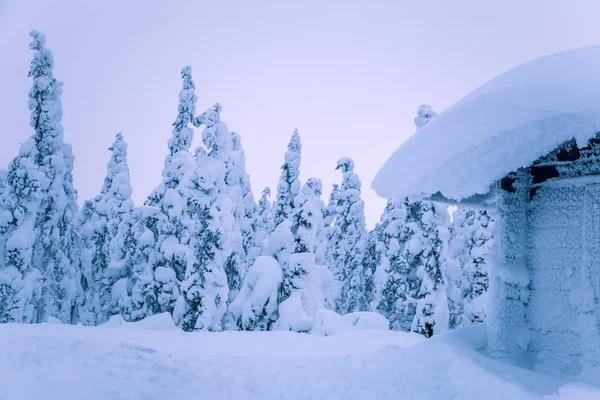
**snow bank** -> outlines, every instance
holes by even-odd
[[[347,331],[360,330],[378,330],[385,331],[389,330],[389,322],[386,317],[380,314],[372,312],[360,312],[350,313],[342,316],[330,310],[320,310],[315,313],[313,320],[313,325],[311,331],[313,335],[327,336]]]
[[[123,328],[140,330],[163,331],[179,331],[180,329],[176,327],[171,316],[168,312],[156,314],[139,321],[133,322],[127,322],[119,315],[112,316],[106,323],[99,325],[100,327],[107,328]]]
[[[550,55],[524,64],[500,75],[465,97],[425,125],[399,148],[384,165],[373,180],[372,187],[382,197],[395,198],[428,196],[440,191],[445,197],[460,200],[475,194],[488,193],[490,185],[512,171],[529,165],[564,142],[574,137],[582,147],[600,128],[600,44]]]
[[[599,388],[590,383],[565,382],[493,360],[474,351],[485,342],[485,330],[481,326],[458,330],[428,340],[417,334],[388,331],[350,331],[327,337],[286,332],[198,332],[135,330],[105,326],[101,328],[53,324],[2,324],[0,328],[0,343],[7,343],[0,358],[0,398],[26,400],[53,398],[68,400],[197,398],[199,393],[208,398],[262,400],[286,399],[469,400],[597,400]]]

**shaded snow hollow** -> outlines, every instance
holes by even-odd
[[[345,399],[384,400],[388,399],[483,400],[503,399],[518,400],[589,400],[600,398],[600,388],[580,383],[567,383],[490,359],[475,351],[485,346],[485,326],[461,329],[429,340],[412,333],[372,330],[350,331],[325,337],[281,331],[255,332],[187,333],[173,329],[172,323],[161,317],[149,323],[123,324],[116,320],[101,327],[90,327],[55,324],[4,324],[0,326],[0,400],[75,399],[152,400],[200,398],[253,400],[286,399]]]
[[[420,129],[401,146],[380,169],[372,183],[373,188],[381,197],[396,198],[428,196],[440,191],[446,198],[460,200],[476,194],[486,194],[493,183],[521,167],[526,167],[564,142],[573,138],[582,146],[600,129],[600,44],[554,54],[524,64],[504,73],[472,92]]]

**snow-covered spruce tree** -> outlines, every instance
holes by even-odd
[[[130,235],[120,234],[121,241],[130,237],[133,242],[128,248],[131,253],[124,255],[131,260],[131,275],[132,283],[130,309],[127,313],[130,319],[141,319],[158,312],[172,312],[179,294],[179,287],[189,265],[193,263],[194,255],[192,239],[194,232],[194,223],[187,215],[188,194],[182,183],[187,172],[192,169],[194,163],[190,148],[193,137],[193,131],[189,124],[194,116],[196,97],[194,91],[195,87],[191,74],[191,67],[185,67],[181,69],[182,87],[179,93],[178,112],[173,125],[172,135],[168,142],[169,152],[165,158],[162,183],[158,186],[145,203],[151,206],[155,209],[141,209],[133,216],[136,220],[132,224]],[[123,263],[116,261],[117,266]]]
[[[315,254],[319,247],[324,229],[322,211],[324,206],[319,196],[321,185],[319,179],[311,178],[302,188],[295,200],[295,205],[289,218],[277,228],[288,226],[290,243],[282,247],[282,251],[277,254],[283,273],[283,279],[279,293],[280,304],[279,311],[279,318],[274,329],[304,331],[309,324],[303,323],[310,320],[317,310],[325,309],[325,288],[331,285],[333,278],[331,273],[323,266],[317,265]],[[276,239],[284,239],[286,235],[274,235]],[[289,253],[283,257],[282,252]]]
[[[386,282],[388,274],[388,263],[384,253],[386,246],[385,230],[389,224],[390,218],[395,206],[394,200],[389,199],[379,221],[372,231],[368,232],[368,238],[367,247],[365,253],[365,268],[369,268],[373,269],[373,283],[372,292],[370,296],[370,309],[376,311],[379,302],[382,296],[382,292]]]
[[[208,156],[225,164],[225,187],[219,191],[222,195],[217,203],[221,220],[227,226],[224,230],[222,239],[224,244],[223,248],[226,272],[229,290],[229,302],[234,299],[241,286],[244,272],[244,260],[243,239],[241,231],[241,219],[243,215],[243,198],[239,180],[233,180],[227,179],[227,175],[232,172],[239,173],[232,159],[233,141],[227,125],[220,119],[221,105],[217,103],[212,108],[206,111],[201,117],[205,126],[202,136],[204,144],[208,151]],[[193,123],[197,125],[197,120]]]
[[[410,331],[416,310],[416,301],[420,288],[421,282],[417,275],[417,271],[422,262],[421,256],[424,249],[428,233],[423,227],[421,221],[422,213],[421,202],[409,203],[406,198],[404,201],[388,204],[381,219],[379,244],[380,258],[375,274],[375,309],[388,318],[392,329]]]
[[[454,325],[468,325],[480,323],[485,320],[485,302],[489,281],[486,262],[486,258],[493,241],[492,231],[493,221],[485,210],[474,211],[458,209],[453,215],[453,222],[450,229],[452,233],[451,245],[454,257],[460,262],[463,277],[458,286],[461,302],[461,318]],[[451,328],[452,326],[452,311],[451,313]]]
[[[55,317],[66,323],[75,323],[77,318],[77,303],[81,293],[80,276],[78,269],[78,237],[73,220],[77,211],[76,192],[74,188],[72,175],[73,161],[71,146],[64,143],[61,121],[62,113],[60,98],[63,85],[53,77],[53,55],[46,47],[44,35],[32,30],[30,48],[35,52],[28,75],[34,80],[29,95],[29,107],[31,111],[30,125],[34,128],[35,132],[32,138],[35,145],[31,152],[35,164],[42,177],[38,182],[42,182],[34,229],[33,254],[30,261],[32,267],[40,271],[41,276],[40,299],[36,305],[34,322],[46,321],[48,317]]]
[[[168,141],[169,154],[165,157],[164,166],[162,173],[163,180],[158,186],[150,195],[144,204],[150,206],[161,206],[167,189],[176,189],[190,165],[190,149],[193,138],[193,130],[188,126],[194,117],[197,98],[195,94],[195,86],[192,76],[192,70],[189,65],[181,69],[182,84],[182,88],[179,93],[178,113],[173,125],[172,137]]]
[[[424,126],[437,116],[437,113],[433,110],[431,106],[424,104],[418,108],[417,115],[414,120],[414,122],[418,130]]]
[[[302,146],[299,134],[296,128],[293,134],[284,157],[284,163],[281,167],[281,174],[277,190],[277,196],[274,207],[274,225],[276,226],[287,219],[291,213],[294,207],[294,201],[300,190],[299,171],[301,159],[301,150]]]
[[[412,331],[423,334],[427,337],[447,331],[449,326],[449,310],[447,292],[447,272],[449,268],[449,263],[453,262],[449,248],[450,235],[445,226],[445,218],[432,202],[421,202],[421,225],[426,236],[426,246],[421,255],[422,264],[417,271],[417,275],[421,280],[420,288],[418,293],[416,310],[411,329]]]
[[[291,254],[308,253],[312,254],[312,262],[315,263],[314,254],[318,244],[317,237],[317,232],[320,224],[322,224],[322,216],[320,208],[316,202],[317,196],[312,185],[307,182],[302,188],[301,192],[296,196],[294,209],[289,217],[293,243],[289,246]],[[285,262],[280,262],[283,269],[283,281],[281,287],[280,299],[285,300],[294,290],[298,290],[302,284],[301,282],[306,276],[308,272],[304,263],[290,263],[289,257]]]
[[[324,218],[324,222],[327,227],[331,226],[335,220],[337,203],[337,198],[339,191],[339,184],[334,183],[331,191],[325,211],[323,214]]]
[[[236,218],[239,222],[243,239],[244,265],[241,275],[242,280],[250,266],[254,265],[254,261],[262,252],[257,236],[260,226],[260,217],[258,213],[258,207],[256,203],[251,189],[250,178],[246,171],[245,162],[245,155],[241,143],[241,136],[236,132],[232,132],[232,152],[229,171],[226,178],[226,182],[233,176],[238,176],[237,183],[241,189],[241,193],[243,201],[238,207],[242,209],[242,214],[238,214]],[[234,175],[232,171],[237,171]],[[230,184],[235,185],[235,181]]]
[[[191,193],[188,204],[189,216],[196,222],[194,238],[194,262],[188,266],[181,287],[181,293],[173,313],[174,320],[183,330],[208,330],[217,331],[222,329],[222,321],[226,311],[229,290],[225,268],[229,252],[227,246],[228,233],[234,225],[233,204],[228,196],[224,194],[226,167],[225,163],[207,155],[202,149],[196,152],[195,168],[186,176],[185,185]]]
[[[326,265],[327,239],[328,232],[325,223],[324,214],[326,211],[326,206],[321,198],[322,194],[322,183],[320,179],[316,178],[310,178],[306,183],[307,186],[312,189],[313,196],[311,198],[312,206],[315,210],[319,210],[319,216],[316,220],[317,224],[315,228],[316,232],[316,243],[314,252],[315,256],[315,261],[317,265]]]
[[[263,191],[257,207],[257,213],[258,223],[256,237],[256,243],[261,247],[261,254],[265,254],[268,252],[267,239],[274,229],[274,222],[272,216],[272,205],[269,199],[270,198],[271,190],[268,186]]]
[[[363,267],[364,254],[367,242],[364,211],[364,201],[360,198],[361,192],[361,184],[358,176],[354,171],[354,162],[348,158],[343,158],[338,161],[337,168],[343,173],[343,180],[337,198],[334,223],[328,247],[327,256],[328,264],[334,275],[337,287],[335,297],[336,311],[341,314],[357,311],[363,311],[368,309],[364,289],[365,275]]]
[[[240,179],[232,179],[235,175],[242,176],[236,166],[232,138],[225,123],[220,120],[221,105],[216,105],[194,120],[194,125],[199,126],[204,122],[203,141],[208,153],[201,149],[196,152],[196,166],[186,177],[186,186],[191,194],[188,208],[193,220],[197,223],[194,244],[195,261],[186,270],[185,279],[182,283],[182,295],[178,300],[173,315],[176,323],[187,330],[221,330],[223,326],[232,327],[234,321],[224,321],[228,303],[235,296],[241,285],[244,258],[243,243],[239,220],[236,217],[236,210],[243,210],[243,206],[233,201],[231,197],[241,186]]]
[[[34,159],[35,149],[35,142],[32,137],[22,145],[18,156],[10,163],[7,173],[6,186],[0,199],[0,267],[0,323],[13,322],[29,323],[38,322],[36,308],[40,298],[40,271],[32,265],[33,246],[35,238],[34,230],[38,206],[42,188],[44,184],[44,176],[40,173]]]
[[[109,270],[112,252],[111,244],[117,233],[120,224],[132,210],[133,204],[131,198],[132,190],[127,159],[127,146],[120,132],[109,149],[111,155],[107,168],[107,173],[100,194],[93,199],[86,201],[78,217],[80,223],[83,246],[80,263],[84,293],[84,299],[80,312],[80,322],[87,325],[96,325],[107,321],[113,312],[111,293],[112,286],[118,279],[122,277],[120,271]]]

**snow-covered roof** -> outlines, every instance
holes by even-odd
[[[581,148],[600,128],[600,44],[554,54],[526,63],[500,75],[474,91],[449,108],[420,129],[401,146],[382,167],[372,183],[372,187],[381,197],[394,198],[429,196],[438,192],[448,199],[462,200],[473,195],[487,193],[491,185],[512,171],[531,165],[535,160],[551,151],[567,140],[575,138]]]

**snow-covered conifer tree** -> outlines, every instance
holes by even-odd
[[[422,256],[424,263],[420,272],[422,276],[416,311],[412,326],[412,331],[422,334],[428,337],[447,331],[449,323],[449,311],[448,307],[446,267],[447,247],[444,242],[446,240],[447,232],[445,228],[438,226],[429,236],[428,244]]]
[[[316,226],[315,225],[316,233],[316,243],[314,252],[317,265],[326,265],[327,239],[327,227],[325,226],[324,213],[326,212],[326,208],[325,204],[321,198],[322,194],[322,183],[320,179],[314,178],[310,178],[306,183],[307,186],[311,188],[314,194],[311,200],[314,209],[319,211],[319,217],[315,220]]]
[[[39,172],[34,159],[35,147],[35,142],[33,138],[22,144],[18,156],[10,163],[7,173],[6,187],[0,200],[3,209],[0,212],[0,323],[11,322],[20,322],[25,323],[38,322],[38,315],[36,309],[40,296],[40,271],[32,265],[33,246],[35,238],[34,228],[44,177]]]
[[[173,315],[175,322],[185,330],[222,330],[228,302],[234,297],[241,285],[243,266],[243,243],[239,221],[236,217],[236,210],[243,210],[243,206],[233,201],[230,196],[242,187],[240,179],[233,179],[234,176],[243,177],[245,170],[241,174],[235,162],[232,139],[226,124],[220,120],[220,105],[216,105],[193,121],[197,127],[204,122],[203,142],[208,152],[202,150],[196,151],[196,163],[194,169],[187,175],[185,184],[191,195],[188,208],[192,220],[196,222],[194,245],[194,262],[188,266],[181,288],[183,292],[177,302]]]
[[[409,203],[406,198],[403,202],[389,202],[381,219],[381,235],[379,240],[380,252],[380,259],[375,274],[376,310],[388,318],[392,329],[409,331],[416,311],[416,301],[420,287],[420,280],[417,276],[417,270],[421,264],[421,255],[424,249],[425,237],[426,233],[421,225],[421,202]]]
[[[416,312],[412,324],[411,330],[422,334],[428,337],[448,330],[449,324],[449,315],[447,286],[448,282],[447,271],[453,267],[453,260],[449,246],[450,234],[445,227],[447,220],[446,211],[438,208],[434,203],[427,201],[419,202],[420,223],[424,235],[425,243],[424,249],[421,255],[421,264],[417,271],[417,277],[421,280],[417,300]]]
[[[485,320],[485,302],[489,281],[486,261],[486,257],[493,242],[492,230],[493,222],[485,210],[469,210],[457,209],[453,215],[453,222],[451,226],[452,236],[452,248],[455,258],[459,261],[462,268],[462,278],[458,286],[461,302],[460,306],[461,317],[456,325],[468,325],[480,323]]]
[[[251,189],[250,178],[246,171],[245,162],[245,155],[241,143],[241,136],[236,132],[232,132],[232,152],[230,165],[237,170],[238,184],[241,190],[243,204],[237,206],[243,210],[242,215],[235,216],[239,222],[243,239],[243,249],[245,257],[243,270],[241,271],[242,279],[249,267],[253,265],[255,260],[262,252],[260,244],[257,240],[257,235],[260,228],[260,224],[258,212],[258,207],[256,203]]]
[[[60,97],[62,93],[62,84],[53,77],[54,60],[51,52],[46,48],[44,35],[32,30],[30,48],[35,51],[28,75],[34,80],[29,95],[29,107],[31,111],[30,125],[35,129],[31,145],[23,145],[28,148],[20,154],[12,172],[18,174],[23,166],[31,171],[37,169],[38,174],[39,196],[28,210],[37,212],[33,227],[27,222],[16,228],[12,235],[8,237],[6,248],[7,256],[12,257],[12,252],[20,253],[16,257],[30,265],[22,265],[21,270],[37,269],[41,274],[40,298],[35,305],[35,315],[31,322],[45,321],[49,317],[55,317],[66,323],[75,323],[77,318],[77,303],[81,292],[77,258],[78,236],[73,223],[74,216],[77,211],[76,196],[72,178],[73,157],[70,145],[63,143],[62,112]],[[25,182],[9,172],[9,185],[13,185],[13,193],[22,189],[15,186]],[[16,240],[15,234],[19,235],[24,240]],[[23,251],[33,253],[24,257]],[[22,212],[13,208],[13,217],[15,211]],[[22,248],[26,244],[27,250]]]
[[[83,247],[81,258],[82,281],[84,285],[85,294],[80,315],[81,322],[90,325],[96,325],[107,321],[113,311],[111,292],[112,285],[121,277],[120,271],[113,271],[108,269],[110,264],[112,251],[111,244],[117,233],[119,226],[125,217],[131,212],[133,205],[131,198],[132,191],[127,160],[127,146],[120,132],[115,138],[113,145],[109,149],[111,155],[107,168],[107,172],[101,192],[94,199],[86,201],[82,210],[79,215]]]
[[[160,206],[163,201],[164,196],[167,189],[173,189],[177,187],[182,179],[186,171],[190,166],[190,155],[189,151],[193,138],[193,129],[188,125],[194,117],[197,98],[195,94],[195,86],[192,76],[192,70],[189,65],[181,69],[182,84],[182,88],[179,93],[178,113],[173,125],[172,137],[168,141],[169,154],[166,156],[162,173],[163,178],[161,183],[150,195],[144,204],[151,206]]]
[[[222,240],[227,237],[225,231],[227,227],[223,222],[232,222],[231,209],[222,209],[220,201],[228,200],[227,196],[218,193],[218,187],[224,185],[224,165],[215,160],[198,159],[195,171],[189,178],[188,186],[195,189],[197,196],[193,197],[191,215],[196,222],[196,227],[194,245],[194,262],[188,266],[184,280],[181,286],[181,295],[178,300],[173,314],[174,320],[181,328],[188,331],[197,330],[205,330],[218,331],[222,329],[222,320],[226,310],[229,290],[225,270],[227,252],[224,248],[226,244]]]
[[[291,213],[294,207],[294,201],[300,190],[299,171],[301,159],[301,149],[302,147],[299,134],[297,130],[295,130],[288,145],[288,149],[285,154],[285,161],[281,168],[281,175],[277,189],[277,196],[274,207],[274,224],[276,226],[287,219]]]
[[[268,186],[263,191],[257,207],[257,213],[258,223],[256,241],[261,248],[262,254],[266,254],[268,250],[266,241],[268,237],[274,230],[274,223],[272,213],[272,205],[269,199],[270,198],[271,190]]]
[[[195,87],[191,74],[191,67],[185,67],[181,69],[182,86],[178,98],[177,116],[173,124],[172,136],[168,141],[168,153],[165,159],[162,182],[149,197],[146,203],[155,209],[139,209],[135,214],[130,233],[119,235],[121,239],[131,238],[133,242],[129,249],[128,258],[132,259],[131,271],[132,281],[130,318],[136,320],[158,312],[172,312],[179,294],[180,281],[184,279],[187,270],[194,260],[194,253],[192,239],[195,233],[194,224],[187,212],[189,194],[182,183],[187,173],[193,168],[194,162],[190,149],[194,131],[189,125],[194,117],[196,98],[194,91]]]
[[[327,227],[332,225],[336,215],[336,210],[338,198],[337,198],[339,191],[339,185],[336,183],[334,183],[331,191],[325,211],[323,214],[324,218],[324,222]]]
[[[342,184],[336,198],[335,219],[328,247],[327,256],[328,264],[334,275],[337,282],[336,307],[337,312],[341,314],[368,309],[364,292],[364,284],[365,276],[363,268],[363,262],[367,241],[364,211],[364,203],[360,196],[361,183],[358,176],[354,171],[354,162],[348,158],[343,158],[338,161],[337,169],[340,169],[343,174]]]
[[[418,130],[424,126],[437,116],[437,113],[433,110],[431,106],[424,104],[418,108],[417,115],[414,120],[414,122]]]
[[[220,118],[221,105],[217,103],[203,114],[202,119],[205,126],[202,136],[204,144],[208,151],[208,157],[225,163],[225,186],[219,191],[226,197],[220,196],[217,203],[221,220],[226,223],[222,239],[225,244],[223,247],[225,266],[229,289],[229,302],[234,299],[241,286],[244,272],[244,262],[243,239],[241,231],[240,222],[243,215],[243,198],[239,180],[230,180],[226,178],[229,173],[238,172],[232,160],[233,141],[227,126]]]

